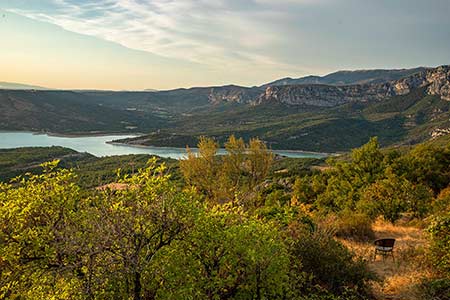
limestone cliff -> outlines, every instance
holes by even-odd
[[[401,79],[381,83],[367,84],[345,85],[338,86],[334,85],[312,84],[271,86],[266,87],[264,91],[259,88],[248,88],[233,86],[220,87],[211,89],[209,99],[211,103],[229,102],[244,103],[256,105],[270,102],[274,102],[289,105],[305,105],[325,107],[331,107],[340,105],[351,102],[365,102],[380,101],[395,96],[408,94],[413,90],[419,88],[426,87],[426,92],[431,95],[437,95],[445,100],[450,101],[450,66],[441,66],[436,68],[426,69]]]
[[[232,85],[227,85],[229,86],[212,87],[209,94],[208,98],[211,103],[216,104],[223,102],[246,103],[250,103],[259,97],[264,90],[259,88],[251,88],[243,87]]]
[[[268,86],[266,90],[254,103],[257,104],[273,101],[290,105],[309,105],[329,107],[335,106],[350,102],[380,101],[394,96],[407,94],[416,88],[426,87],[427,94],[440,96],[444,100],[450,101],[450,66],[443,66],[432,69],[428,69],[410,76],[397,80],[379,84],[352,85],[342,86],[316,85]]]

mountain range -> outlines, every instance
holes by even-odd
[[[294,79],[289,77],[277,80],[263,85],[262,87],[272,86],[287,85],[314,84],[337,85],[367,84],[374,83],[380,83],[388,81],[395,80],[426,70],[423,66],[418,68],[406,69],[389,69],[391,70],[383,69],[367,70],[345,71],[339,71],[323,76],[315,76],[313,75]]]
[[[244,87],[233,85],[170,90],[166,91],[67,91],[31,89],[0,89],[0,130],[28,130],[75,134],[132,132],[146,133],[141,137],[124,141],[128,143],[163,146],[194,146],[201,135],[210,135],[223,142],[231,133],[247,138],[258,136],[267,142],[273,149],[297,149],[315,151],[344,151],[363,144],[372,136],[378,136],[383,145],[414,144],[446,133],[450,127],[449,117],[450,101],[450,66],[442,66],[435,68],[423,68],[392,70],[339,71],[322,77],[312,76],[294,79],[285,78],[257,87]]]

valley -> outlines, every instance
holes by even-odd
[[[321,77],[278,80],[259,87],[243,87],[232,85],[216,87],[202,87],[161,91],[90,91],[26,90],[0,90],[0,130],[24,130],[74,135],[111,134],[136,134],[140,137],[118,141],[134,145],[173,147],[195,147],[200,136],[212,136],[222,144],[232,133],[247,140],[252,137],[259,137],[273,149],[282,149],[327,152],[347,151],[368,141],[371,136],[378,136],[382,146],[405,145],[416,144],[445,133],[450,127],[448,112],[450,108],[450,66],[399,70],[343,71]]]

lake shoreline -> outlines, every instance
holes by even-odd
[[[135,148],[148,149],[167,149],[167,150],[171,149],[182,150],[186,150],[186,147],[180,147],[162,146],[146,145],[122,142],[114,141],[109,141],[105,143],[118,146],[135,147]],[[338,155],[338,153],[313,152],[313,151],[291,150],[278,150],[268,149],[271,151],[275,153],[280,152],[296,154],[315,155],[321,156],[322,157],[326,157]],[[196,147],[189,147],[189,149],[196,151],[199,149]],[[225,150],[224,148],[220,148],[220,150]]]
[[[69,138],[92,137],[115,136],[129,136],[138,137],[142,135],[144,135],[144,133],[140,133],[132,132],[134,133],[116,132],[99,132],[95,131],[91,132],[67,133],[62,133],[42,131],[24,130],[0,130],[0,133],[30,133],[34,135],[45,135],[53,137]]]
[[[127,143],[125,139],[140,136],[135,134],[129,135],[123,133],[114,135],[111,133],[107,134],[103,132],[92,132],[80,134],[62,134],[50,132],[38,131],[27,131],[1,130],[0,134],[5,135],[0,142],[0,148],[40,147],[60,146],[72,149],[79,152],[86,152],[96,156],[110,156],[128,154],[146,154],[157,155],[163,157],[178,158],[187,157],[186,147],[160,146],[156,146],[131,143]],[[279,150],[269,149],[274,153],[281,156],[295,158],[324,158],[337,155],[335,153],[329,153],[308,151],[296,150]],[[226,154],[226,149],[220,148],[217,154]],[[198,152],[198,147],[189,148],[194,152]]]

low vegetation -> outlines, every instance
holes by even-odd
[[[0,299],[315,299],[448,299],[450,265],[449,222],[450,147],[425,144],[401,151],[381,149],[376,138],[347,155],[323,160],[296,160],[274,156],[260,140],[254,139],[247,142],[233,136],[225,143],[227,155],[217,155],[218,143],[211,138],[200,138],[198,156],[188,151],[188,158],[179,162],[139,156],[102,158],[86,157],[73,161],[45,163],[33,172],[0,182]],[[395,259],[373,259],[373,238],[396,237]],[[53,151],[56,157],[75,154],[63,149],[42,150],[41,160],[47,158],[44,151]],[[18,154],[16,166],[24,163]],[[35,162],[39,159],[29,158],[27,162]],[[16,171],[11,163],[9,170]]]

